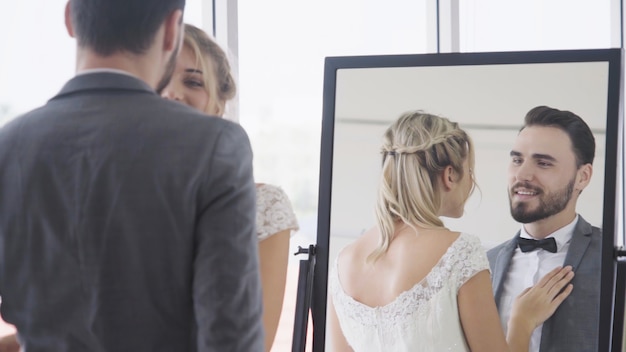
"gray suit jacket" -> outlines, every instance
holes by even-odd
[[[601,248],[601,230],[591,225],[580,216],[575,228],[563,266],[571,265],[576,273],[572,283],[574,288],[572,292],[551,317],[543,324],[540,352],[585,351],[597,351],[598,346],[600,288]],[[519,236],[519,231],[515,238],[497,246],[487,252],[491,270],[495,300],[499,306],[504,282],[511,279],[507,274],[516,245],[515,239]]]
[[[80,75],[72,79],[47,104],[16,119],[0,129],[0,289],[2,317],[16,326],[25,351],[263,351],[262,307],[255,226],[255,191],[252,173],[252,155],[247,135],[238,124],[201,114],[186,106],[163,99],[142,81],[127,75],[103,72]]]

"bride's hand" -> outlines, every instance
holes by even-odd
[[[515,321],[515,324],[521,324],[531,331],[541,324],[551,316],[562,302],[569,296],[573,289],[573,285],[569,283],[574,276],[571,265],[563,268],[557,267],[547,274],[533,286],[525,289],[515,300],[513,304],[509,324]]]

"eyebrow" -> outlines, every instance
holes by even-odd
[[[184,72],[191,73],[195,73],[202,74],[203,72],[201,70],[189,68],[184,70],[186,71]]]
[[[548,154],[545,154],[535,153],[531,155],[533,159],[542,159],[549,160],[554,162],[558,161],[554,157]],[[513,150],[510,152],[510,156],[514,156],[521,157],[522,155],[520,152]]]

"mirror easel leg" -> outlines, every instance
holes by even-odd
[[[312,299],[313,283],[315,263],[315,246],[311,244],[307,250],[301,247],[294,255],[303,254],[308,254],[308,260],[300,260],[299,269],[298,284],[296,306],[292,347],[292,352],[305,352],[306,348],[307,332]]]
[[[615,281],[614,304],[613,329],[612,336],[612,352],[621,352],[622,350],[624,330],[624,316],[626,312],[625,308],[626,292],[626,258],[622,257],[618,257],[616,260],[616,276]]]

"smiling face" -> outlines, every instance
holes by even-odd
[[[576,159],[569,136],[557,127],[531,126],[525,128],[519,133],[511,153],[511,159],[509,167],[509,195],[511,210],[511,214],[516,221],[527,224],[539,221],[554,221],[560,223],[571,221],[575,215],[575,205],[579,194],[589,181],[591,165],[587,164],[577,168]]]
[[[196,58],[193,52],[189,47],[185,45],[176,61],[176,67],[169,83],[161,93],[164,98],[181,102],[197,109],[205,113],[209,102],[209,95],[206,90],[202,70],[199,66],[199,62]]]

